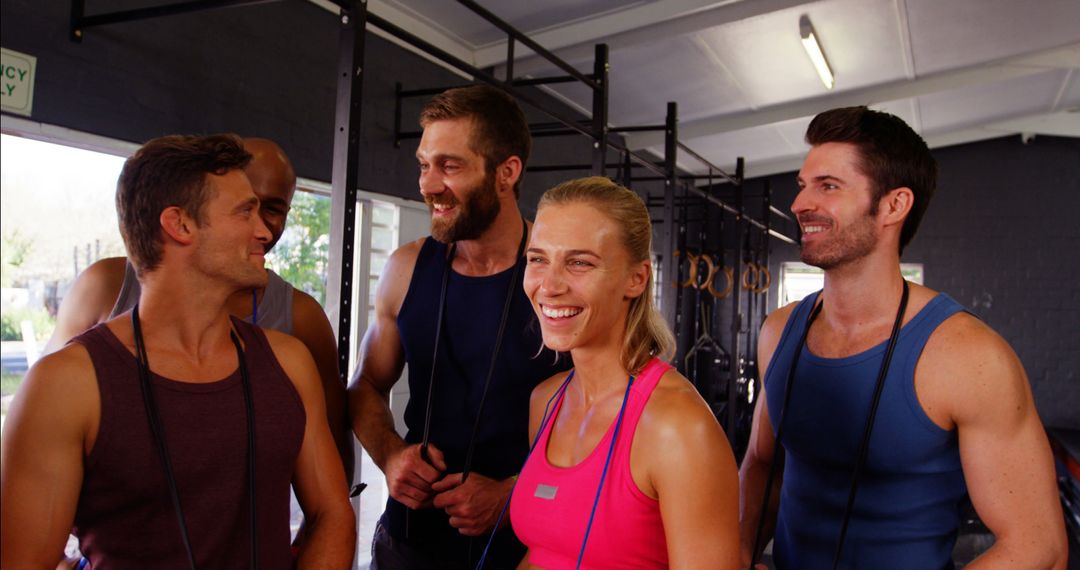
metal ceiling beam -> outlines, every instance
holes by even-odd
[[[1013,119],[996,122],[986,125],[983,129],[1000,133],[1025,133],[1054,136],[1080,138],[1080,109],[1073,111],[1066,111],[1050,114]]]
[[[549,30],[532,33],[531,37],[563,59],[570,62],[590,60],[592,53],[592,45],[601,41],[613,50],[656,41],[663,38],[679,36],[813,2],[814,0],[746,0],[721,2],[697,0],[660,0],[603,16],[565,24]],[[504,41],[475,50],[477,67],[500,66],[505,63],[506,48]],[[540,58],[522,50],[514,65],[516,75],[527,75],[549,70],[550,66]]]
[[[859,105],[869,105],[930,94],[977,84],[998,82],[1064,67],[1080,66],[1080,42],[1069,45],[987,63],[927,75],[911,80],[905,79],[762,108],[755,110],[717,116],[681,123],[680,132],[686,140],[750,128],[813,115],[831,108]],[[628,134],[628,145],[632,148],[646,148],[663,144],[663,138],[652,133]]]

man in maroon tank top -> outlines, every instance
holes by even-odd
[[[259,201],[242,169],[250,159],[237,136],[221,135],[205,137],[170,136],[152,140],[127,161],[118,183],[117,202],[121,231],[143,290],[135,310],[96,326],[61,350],[40,360],[29,372],[10,410],[3,441],[0,529],[0,566],[13,568],[50,567],[60,559],[68,533],[74,530],[83,553],[96,568],[289,568],[288,489],[292,482],[306,514],[308,537],[299,555],[300,568],[341,568],[350,565],[356,535],[342,467],[327,423],[318,372],[306,347],[291,336],[260,329],[229,317],[225,300],[235,291],[266,285],[263,254],[271,234],[258,214]]]

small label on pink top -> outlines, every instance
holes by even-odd
[[[557,486],[542,484],[542,483],[537,485],[537,487],[534,496],[542,499],[553,500],[556,496],[558,490]]]

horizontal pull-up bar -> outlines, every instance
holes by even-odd
[[[663,176],[666,181],[667,174],[662,166],[657,165],[650,159],[639,152],[631,149],[620,142],[609,139],[607,142],[608,146],[621,153],[625,157],[631,160],[656,174]]]
[[[774,229],[770,228],[768,231],[769,235],[781,240],[792,245],[798,245],[798,242],[785,234],[781,233]]]
[[[547,130],[543,130],[530,133],[533,138],[546,137],[568,136],[580,134],[576,129],[551,129]]]
[[[465,6],[509,35],[512,39],[520,42],[590,88],[595,91],[600,89],[599,84],[588,76],[582,73],[566,62],[506,22],[502,20],[473,0],[458,0],[459,3]],[[512,61],[507,63],[512,66]]]
[[[592,170],[593,164],[567,164],[557,165],[544,165],[526,166],[526,170],[530,172],[554,172],[580,170]],[[604,167],[608,169],[618,169],[626,167],[622,164],[609,164]],[[632,168],[638,165],[631,165]]]
[[[716,166],[682,142],[677,142],[678,147],[691,156],[706,166],[711,174],[715,172],[719,177],[727,180],[733,184],[739,184],[739,181],[722,169]],[[712,177],[707,175],[705,178]]]
[[[530,133],[532,138],[554,137],[563,136],[575,136],[581,134],[579,130],[568,128],[556,129],[539,131]],[[422,131],[403,131],[398,133],[396,137],[399,141],[403,140],[418,139],[422,137]]]
[[[609,132],[615,132],[619,133],[628,132],[637,132],[660,131],[664,130],[667,126],[663,125],[643,125],[641,126],[635,126],[613,127],[609,128]]]
[[[85,16],[85,0],[72,0],[71,7],[71,23],[70,38],[77,42],[81,40],[84,29],[109,24],[129,22],[215,9],[236,7],[282,1],[280,0],[195,0],[164,5],[98,14]]]
[[[744,213],[717,197],[692,185],[683,183],[682,186],[687,190],[716,205],[726,211],[736,216],[736,219],[740,219],[744,220],[753,226],[784,242],[791,244],[797,244],[796,240],[774,229]],[[650,206],[657,207],[663,206],[662,204],[656,205],[650,204]],[[634,178],[631,180],[639,180],[639,178]],[[657,180],[655,177],[651,180]]]
[[[539,123],[530,123],[528,127],[532,133],[533,132],[563,128],[565,125],[560,122],[543,122]],[[584,127],[591,124],[591,122],[587,120],[582,120],[577,122],[577,124]]]
[[[796,240],[769,227],[765,224],[748,215],[742,214],[738,210],[719,199],[693,186],[688,186],[689,190],[720,206],[726,210],[736,215],[738,219],[743,219],[751,225],[759,229],[780,240],[790,244],[797,244]]]
[[[578,130],[573,128],[563,128],[561,129],[552,129],[530,132],[532,138],[579,135],[582,133]],[[422,131],[401,131],[396,136],[397,140],[418,139],[422,137]]]
[[[557,111],[547,108],[530,95],[522,92],[509,83],[498,79],[489,73],[474,66],[421,38],[401,28],[376,14],[368,13],[367,18],[369,23],[406,42],[425,51],[435,57],[473,77],[501,89],[525,103],[541,111],[581,134],[595,140],[594,134],[588,129],[578,126],[578,119],[572,119]]]
[[[542,85],[564,83],[570,83],[578,81],[577,77],[567,76],[553,76],[549,77],[529,78],[513,79],[513,85],[518,86],[525,86]],[[595,77],[591,74],[584,75],[592,80]]]
[[[453,88],[465,87],[467,85],[453,85],[449,86],[406,90],[401,90],[396,93],[399,98],[422,97],[436,95]]]
[[[769,208],[772,213],[778,216],[783,219],[793,223],[797,223],[795,219],[791,216],[781,210],[778,209],[774,206],[770,205]]]
[[[577,82],[576,78],[568,76],[555,76],[553,77],[515,79],[511,84],[516,87],[539,85]],[[439,94],[449,89],[457,87],[463,87],[466,85],[449,86],[406,90],[402,90],[396,94],[401,98],[420,97],[425,97]]]

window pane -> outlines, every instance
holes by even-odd
[[[374,304],[377,282],[385,267],[390,253],[398,246],[398,206],[375,200],[361,200],[358,209],[371,208],[371,227],[357,227],[356,247],[361,256],[368,256],[367,300],[361,299],[362,295],[357,294],[363,281],[360,277],[354,281],[355,310],[366,310],[368,324],[372,323],[375,317]],[[359,460],[361,464],[362,478],[368,487],[361,497],[358,515],[359,520],[357,562],[360,568],[366,568],[370,563],[371,541],[375,526],[384,508],[387,497],[387,488],[383,474],[373,462],[365,451],[361,449]],[[365,250],[360,249],[364,232],[370,232],[370,248]],[[355,343],[359,343],[365,331],[357,330]],[[362,265],[358,258],[357,267]]]
[[[285,231],[279,241],[267,256],[267,265],[295,287],[313,296],[321,305],[325,305],[327,267],[329,255],[330,198],[299,189],[294,196]]]
[[[806,296],[823,288],[824,280],[824,273],[822,269],[799,262],[783,262],[781,266],[781,275],[780,294],[778,300],[778,308],[801,300]],[[906,280],[920,285],[924,283],[924,276],[923,263],[902,263],[900,267],[902,275]]]
[[[384,227],[372,227],[371,246],[373,250],[384,252],[391,252],[394,248],[394,233],[393,229]]]
[[[387,204],[375,203],[372,215],[373,223],[376,225],[391,227],[396,225],[396,218],[397,210],[396,206]]]
[[[52,333],[57,305],[76,275],[90,264],[103,257],[126,255],[118,229],[114,200],[116,183],[125,158],[4,134],[0,136],[0,227],[2,231],[1,253],[3,366],[2,393],[6,396],[13,393],[39,349]]]

